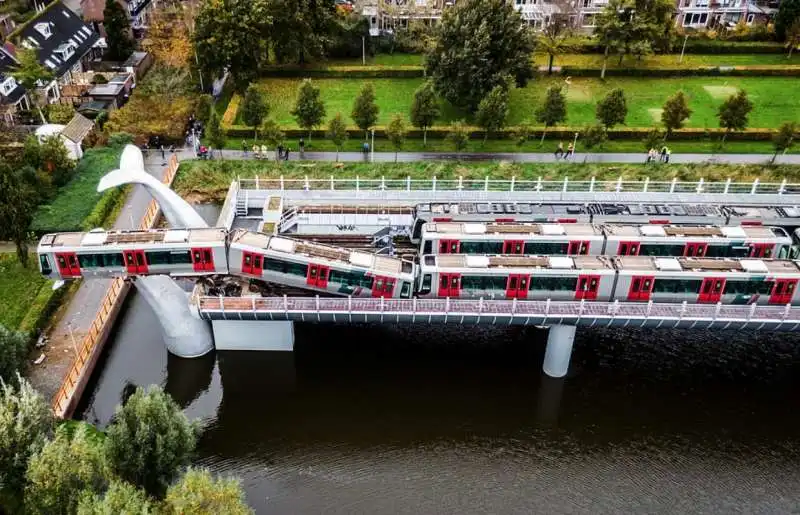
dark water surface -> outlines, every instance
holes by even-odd
[[[456,326],[346,326],[297,324],[295,353],[220,352],[197,360],[184,360],[167,355],[154,317],[142,298],[133,295],[118,325],[114,344],[87,395],[82,416],[93,423],[107,424],[115,407],[136,385],[163,384],[192,418],[200,418],[204,427],[196,462],[219,473],[241,476],[251,505],[260,513],[412,513],[800,513],[800,335],[742,332],[579,331],[569,377],[563,381],[544,379],[540,373],[546,332],[532,328],[463,328]]]

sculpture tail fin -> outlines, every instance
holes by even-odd
[[[145,170],[141,151],[136,147],[132,145],[127,145],[122,153],[120,160],[120,168],[112,171],[102,177],[96,191],[101,192],[111,188],[131,183],[142,183],[152,178]]]

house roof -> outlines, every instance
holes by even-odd
[[[94,122],[78,113],[76,113],[69,123],[65,127],[61,132],[61,135],[73,142],[77,143],[81,143],[83,139],[87,136],[94,126]]]
[[[16,61],[8,51],[4,48],[0,47],[0,84],[2,84],[9,78],[11,73],[16,65]],[[24,88],[18,84],[15,84],[15,88],[7,95],[3,94],[3,90],[0,88],[0,98],[2,102],[12,104],[18,101],[25,93]]]
[[[33,48],[37,49],[40,62],[58,77],[62,75],[80,60],[92,47],[99,40],[99,35],[81,20],[79,16],[58,1],[49,6],[12,35],[18,46]]]

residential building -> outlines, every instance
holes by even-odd
[[[0,118],[7,124],[14,124],[16,121],[16,114],[21,109],[28,109],[30,106],[25,90],[16,81],[11,75],[17,63],[13,56],[3,46],[0,50]]]
[[[676,19],[676,24],[683,27],[697,29],[724,27],[730,28],[743,21],[749,25],[769,22],[777,12],[779,0],[678,0],[678,13]]]
[[[435,25],[441,18],[443,10],[450,6],[454,5],[455,0],[364,0],[360,5],[360,13],[370,21],[370,35],[377,36],[383,32],[391,32],[397,29],[406,28],[411,21],[418,21],[426,24]]]
[[[141,38],[150,22],[154,10],[157,4],[157,0],[116,0],[123,8],[128,13],[131,25],[132,35],[137,38]],[[80,9],[83,19],[88,23],[103,37],[107,36],[103,25],[104,19],[104,11],[106,4],[106,0],[80,0]]]

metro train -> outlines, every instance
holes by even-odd
[[[198,229],[131,231],[110,231],[96,230],[86,233],[61,233],[44,235],[38,247],[39,263],[41,274],[56,280],[97,277],[166,274],[174,276],[226,275],[240,275],[293,286],[354,296],[411,298],[414,276],[415,264],[408,260],[354,251],[337,247],[237,229],[230,232],[221,228],[202,228]]]
[[[772,225],[790,229],[800,228],[800,207],[680,204],[590,203],[582,204],[568,203],[488,202],[462,202],[458,203],[429,203],[419,204],[415,207],[412,234],[412,241],[418,244],[423,224],[434,222],[495,222],[499,223],[520,222],[643,224],[735,225]]]
[[[787,258],[798,256],[800,248],[784,229],[766,226],[694,226],[672,225],[623,225],[576,223],[572,224],[542,223],[518,223],[438,222],[424,224],[421,233],[420,254],[512,254],[535,255],[627,255],[662,256]],[[796,241],[800,241],[797,230],[795,234]]]

